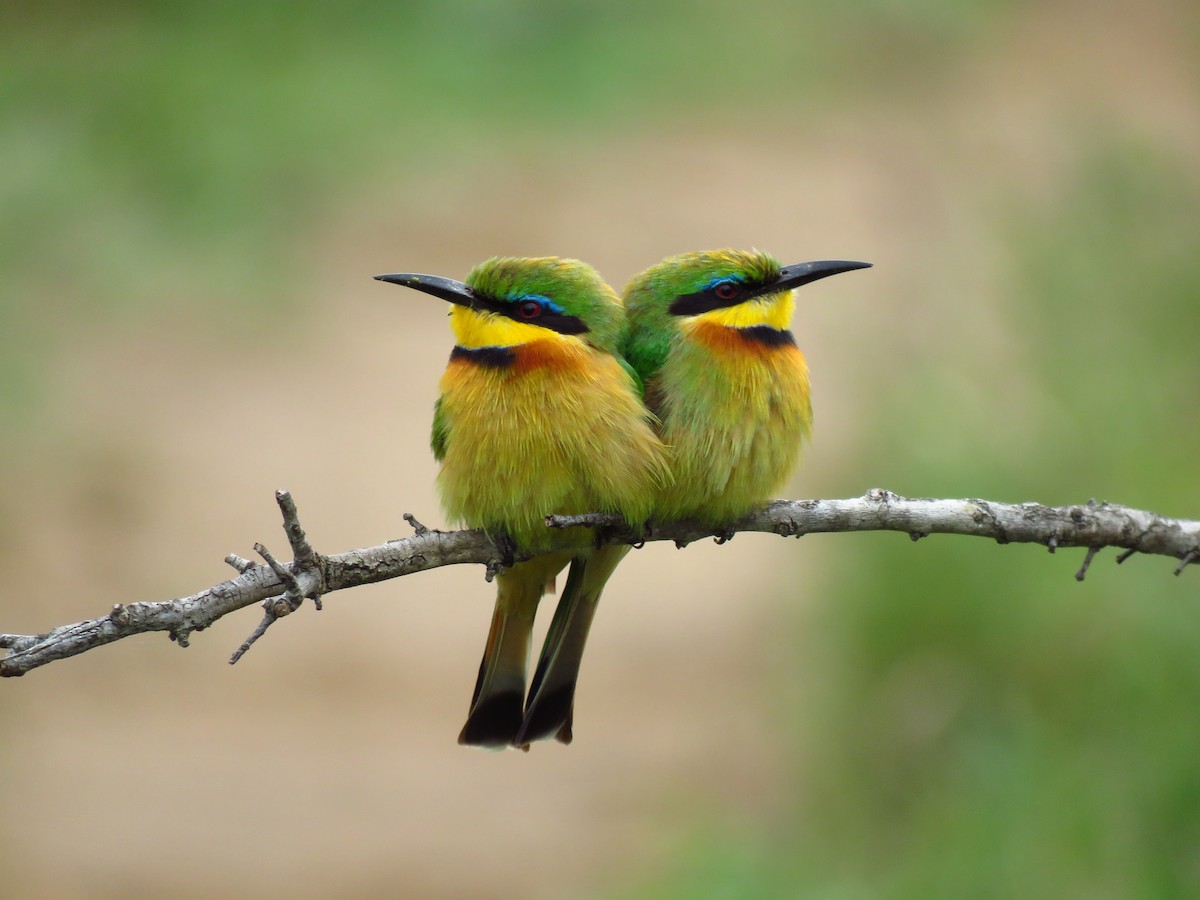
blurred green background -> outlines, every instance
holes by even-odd
[[[789,262],[830,256],[872,260],[875,270],[804,290],[795,329],[814,371],[817,431],[792,496],[852,496],[878,485],[904,494],[1075,503],[1094,498],[1200,518],[1200,6],[1169,0],[1082,2],[632,3],[439,3],[45,3],[0,11],[0,438],[0,631],[30,632],[102,613],[113,603],[183,595],[221,579],[224,553],[281,544],[271,491],[290,487],[318,549],[336,552],[405,534],[401,511],[438,521],[425,435],[449,338],[442,310],[371,282],[373,272],[404,269],[460,276],[489,254],[561,254],[589,259],[617,285],[669,252],[756,245]],[[1027,897],[1197,897],[1200,883],[1200,571],[1173,578],[1169,559],[1099,557],[1082,585],[1071,578],[1083,554],[955,538],[857,534],[788,541],[744,535],[726,548],[649,546],[621,568],[599,619],[580,690],[575,745],[505,755],[456,747],[492,599],[477,571],[443,570],[353,592],[280,625],[233,670],[223,664],[257,617],[225,619],[183,653],[159,636],[127,641],[0,685],[1,866],[7,896],[212,896]]]

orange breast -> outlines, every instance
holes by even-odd
[[[719,357],[734,358],[750,357],[758,361],[781,354],[799,353],[790,332],[763,326],[744,328],[729,327],[718,323],[700,322],[691,329],[690,338],[709,352]]]

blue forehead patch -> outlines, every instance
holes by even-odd
[[[736,273],[719,276],[713,278],[703,285],[699,290],[703,291],[711,289],[722,283],[744,283],[744,277]]]

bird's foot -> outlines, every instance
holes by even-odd
[[[726,543],[731,540],[737,532],[736,528],[731,525],[727,525],[714,530],[714,542],[719,545]]]
[[[484,579],[490,583],[494,577],[515,564],[518,547],[513,537],[507,531],[501,531],[490,535],[497,552],[497,557],[488,562]]]
[[[638,525],[623,520],[618,523],[596,525],[593,531],[594,547],[599,548],[609,544],[626,543],[636,548],[640,548],[650,536],[650,527],[648,522]]]
[[[631,526],[631,538],[630,543],[632,548],[636,550],[642,549],[647,541],[651,540],[653,536],[653,526],[651,521],[647,520],[639,526]]]

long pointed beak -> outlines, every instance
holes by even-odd
[[[474,305],[475,297],[470,287],[462,282],[440,276],[420,274],[394,273],[373,276],[377,280],[409,287],[427,293],[454,304],[470,307]]]
[[[773,283],[764,286],[763,293],[772,293],[802,286],[826,277],[850,271],[871,267],[872,263],[841,260],[825,260],[800,263],[787,266],[781,269],[779,279]]]

